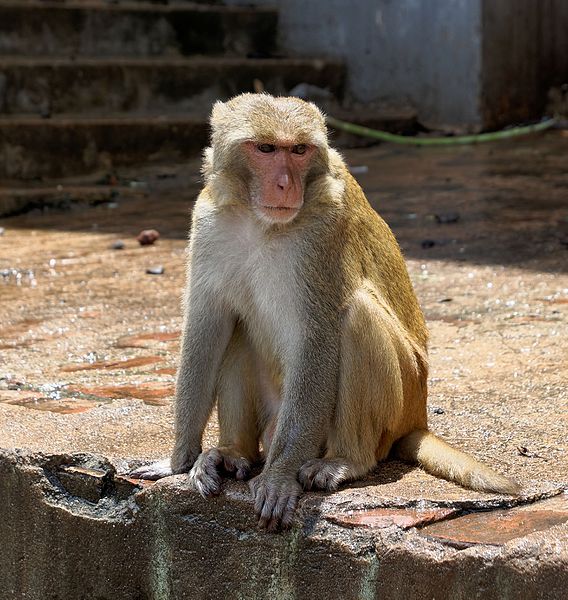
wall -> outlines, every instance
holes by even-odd
[[[500,126],[542,116],[549,86],[568,81],[568,1],[559,0],[354,0],[256,0],[255,4],[276,5],[280,8],[279,33],[280,48],[287,54],[328,56],[344,60],[348,69],[347,92],[353,99],[364,103],[375,102],[396,105],[410,105],[417,109],[419,119],[425,124],[475,130]],[[250,3],[250,0],[227,0],[228,3]]]
[[[340,58],[346,62],[348,73],[347,89],[353,99],[362,102],[381,102],[394,105],[409,104],[417,108],[421,122],[451,126],[467,123],[474,127],[480,124],[477,102],[480,80],[480,3],[476,0],[356,0],[349,2],[342,0],[257,0],[255,4],[276,5],[280,7],[279,30],[281,49],[289,55],[316,55]],[[228,0],[233,3],[246,3],[246,0]]]
[[[483,0],[482,11],[482,65],[481,102],[482,120],[487,127],[494,128],[514,122],[521,122],[541,115],[545,109],[547,92],[550,87],[568,81],[568,3],[563,0],[543,0],[539,2],[531,0]]]

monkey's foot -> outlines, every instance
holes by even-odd
[[[226,447],[220,448],[213,448],[201,453],[195,462],[189,474],[190,482],[197,491],[204,497],[215,495],[220,493],[222,471],[232,474],[238,480],[243,480],[247,478],[250,472],[251,464],[249,460],[244,457],[235,449]]]
[[[259,519],[259,527],[265,528],[269,531],[274,531],[280,528],[285,529],[290,527],[299,497],[301,493],[301,488],[297,480],[263,472],[252,480],[249,485],[255,504],[255,511]]]
[[[344,482],[355,478],[361,475],[361,469],[356,469],[355,465],[344,459],[327,459],[323,458],[308,461],[301,467],[298,476],[300,483],[306,491],[316,489],[328,491],[333,491],[337,490],[340,484]]]
[[[145,465],[133,470],[129,473],[130,477],[138,479],[157,480],[172,475],[173,473],[171,467],[170,458],[147,465]]]

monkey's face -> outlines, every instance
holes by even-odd
[[[284,224],[293,220],[298,214],[304,203],[304,191],[306,176],[309,170],[316,147],[306,144],[296,144],[288,142],[277,142],[275,143],[248,141],[243,143],[242,147],[251,176],[250,183],[250,201],[253,209],[261,220],[269,224]]]

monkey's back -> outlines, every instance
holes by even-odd
[[[346,268],[354,274],[356,280],[370,280],[392,312],[397,316],[407,331],[424,350],[427,346],[428,334],[424,317],[412,285],[403,255],[394,235],[388,225],[370,205],[361,187],[346,169],[345,174],[345,192],[344,197],[345,205],[344,238],[349,248],[345,248]]]

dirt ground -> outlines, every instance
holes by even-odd
[[[543,480],[568,483],[567,433],[568,419],[568,135],[557,130],[542,136],[477,147],[418,149],[386,145],[344,152],[369,199],[394,230],[407,258],[408,267],[431,330],[430,425],[435,432],[524,483]],[[0,251],[0,447],[50,452],[90,451],[114,457],[145,459],[168,455],[172,438],[171,404],[181,321],[179,300],[184,280],[184,250],[192,202],[199,188],[199,161],[187,164],[148,168],[119,174],[129,194],[118,184],[112,200],[95,206],[74,205],[68,210],[35,211],[1,220]],[[161,232],[155,245],[140,247],[135,236],[147,227]],[[215,442],[216,426],[213,420],[207,430],[205,446]],[[433,479],[417,470],[412,476],[434,485]],[[146,273],[161,266],[163,274]],[[112,247],[122,240],[124,249]]]

